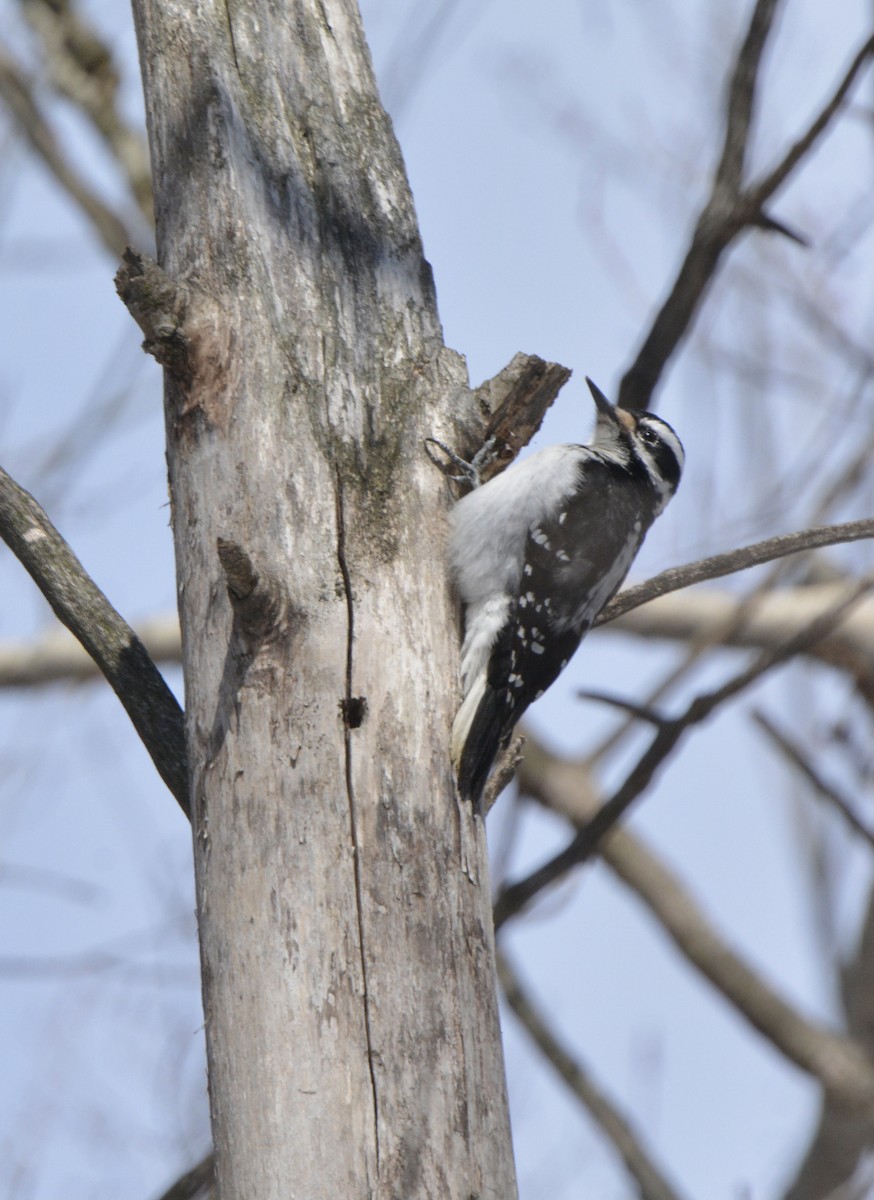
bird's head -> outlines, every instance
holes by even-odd
[[[684,468],[685,454],[681,441],[671,426],[656,414],[648,412],[634,412],[613,406],[588,376],[586,381],[596,405],[597,416],[592,448],[630,470],[647,477],[665,504],[676,491]]]

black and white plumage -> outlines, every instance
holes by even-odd
[[[601,610],[618,590],[649,528],[677,489],[684,463],[683,445],[671,427],[657,415],[616,409],[587,378],[597,409],[595,433],[589,445],[556,445],[538,451],[462,498],[452,510],[449,549],[452,571],[466,612],[461,671],[464,698],[452,728],[452,754],[462,794],[477,803],[497,754],[526,708],[556,680]]]

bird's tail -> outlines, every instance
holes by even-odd
[[[486,671],[482,671],[469,690],[454,720],[451,741],[452,758],[456,769],[459,788],[462,796],[478,806],[484,787],[501,744],[503,730],[498,708],[496,691],[487,683]]]

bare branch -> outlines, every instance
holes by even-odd
[[[76,636],[98,665],[125,708],[161,776],[185,813],[189,813],[187,759],[183,716],[180,707],[137,636],[99,590],[37,502],[0,468],[0,534],[36,583],[60,621]]]
[[[688,646],[725,646],[763,648],[776,645],[789,634],[799,631],[831,606],[840,593],[840,585],[824,584],[776,590],[748,597],[713,589],[679,592],[664,596],[624,614],[608,627],[615,632],[653,639],[671,639]],[[829,634],[803,653],[826,665],[842,671],[852,679],[867,702],[874,703],[874,598],[865,599]]]
[[[80,954],[49,956],[40,958],[29,955],[0,955],[0,979],[6,982],[59,979],[67,981],[75,977],[113,974],[114,981],[139,986],[182,988],[189,989],[197,985],[197,970],[189,964],[180,966],[166,963],[133,961],[121,954],[87,951]]]
[[[481,800],[480,805],[483,816],[487,815],[503,791],[507,787],[514,777],[517,769],[524,757],[522,753],[525,743],[525,738],[520,736],[516,738],[503,750],[498,759],[497,764],[488,781]]]
[[[45,867],[9,863],[0,861],[0,887],[31,891],[48,896],[53,895],[67,902],[85,905],[93,904],[102,894],[102,889],[94,884]]]
[[[47,120],[35,99],[29,82],[11,59],[0,51],[0,96],[21,132],[61,186],[88,218],[104,245],[114,257],[119,257],[127,244],[134,240],[134,234],[119,217],[97,194],[72,167],[61,149]]]
[[[39,38],[45,63],[54,88],[83,113],[103,140],[125,177],[129,188],[143,216],[150,226],[154,221],[148,150],[142,130],[131,125],[123,118],[118,98],[119,77],[109,45],[72,3],[57,4],[57,0],[22,0],[21,7],[28,22]]]
[[[546,412],[571,374],[569,369],[556,363],[547,362],[535,355],[517,353],[503,369],[476,389],[455,414],[458,445],[454,448],[460,457],[469,461],[485,443],[492,439],[494,452],[480,474],[483,482],[504,470],[539,429]]]
[[[871,1140],[871,1115],[848,1111],[837,1103],[835,1097],[827,1093],[822,1097],[819,1124],[794,1178],[784,1193],[783,1200],[819,1200],[851,1194],[843,1185],[853,1177],[867,1176],[870,1184],[870,1172],[857,1172],[861,1160],[869,1155]],[[871,1019],[871,997],[874,990],[874,892],[869,898],[860,938],[852,960],[842,971],[841,990],[848,1031],[869,1054],[874,1056],[874,1023]]]
[[[640,1136],[628,1120],[594,1082],[585,1069],[559,1041],[534,1003],[524,990],[518,977],[504,954],[498,951],[496,957],[497,974],[509,1006],[546,1059],[568,1087],[586,1108],[618,1152],[644,1200],[678,1200],[681,1194],[669,1182],[644,1145]]]
[[[149,256],[125,247],[122,254],[122,262],[115,276],[116,291],[145,336],[142,348],[186,385],[190,385],[192,377],[191,348],[185,326],[191,300],[189,289],[177,283]]]
[[[853,85],[862,69],[874,52],[874,36],[871,36],[857,53],[831,97],[803,135],[797,140],[780,161],[767,175],[748,189],[747,194],[751,207],[760,211],[765,203],[788,177],[801,160],[808,154],[842,108]]]
[[[869,39],[856,56],[831,99],[806,132],[763,179],[746,188],[743,176],[748,150],[763,49],[772,26],[777,0],[757,0],[731,73],[726,114],[726,131],[720,161],[714,174],[709,197],[704,204],[675,280],[634,360],[621,381],[618,404],[629,409],[646,409],[667,363],[689,331],[725,251],[744,229],[757,228],[778,232],[803,243],[804,239],[763,209],[766,202],[806,156],[840,110],[854,82],[874,47],[874,39]]]
[[[616,828],[600,847],[603,860],[649,909],[690,965],[704,976],[745,1019],[791,1061],[815,1077],[845,1111],[866,1108],[874,1091],[874,1067],[858,1043],[806,1019],[744,960],[718,932],[678,876],[635,834],[624,828]],[[525,760],[519,772],[519,791],[567,818],[579,829],[585,828],[599,808],[599,798],[593,788],[588,765],[551,755],[529,732]]]
[[[92,680],[100,674],[98,666],[78,640],[66,630],[57,628],[30,642],[8,641],[0,643],[0,688],[32,687],[61,682],[83,682]],[[181,663],[181,642],[178,618],[175,613],[155,617],[138,625],[136,633],[153,662]]]
[[[726,128],[722,154],[716,173],[714,187],[736,195],[743,183],[744,168],[754,113],[758,76],[765,44],[773,26],[778,0],[757,0],[752,13],[749,26],[736,58],[729,86],[726,116]]]
[[[606,607],[595,622],[596,626],[612,620],[624,613],[655,598],[704,581],[721,577],[793,554],[825,546],[867,539],[874,537],[874,520],[866,519],[838,525],[817,527],[791,534],[780,535],[739,549],[667,570],[645,582],[623,591]]]
[[[802,631],[779,646],[765,651],[748,667],[719,688],[696,697],[681,716],[661,724],[649,746],[616,792],[564,850],[522,880],[505,888],[499,895],[495,907],[495,929],[525,907],[535,895],[570,869],[588,860],[596,851],[602,839],[612,829],[652,781],[657,771],[690,728],[706,719],[719,706],[748,687],[772,669],[823,637],[872,585],[872,578],[866,577],[851,586],[839,601]]]
[[[571,375],[571,370],[559,364],[545,361],[537,356],[520,353],[497,375],[476,389],[475,395],[488,419],[484,434],[483,441],[494,438],[497,446],[505,450],[497,456],[501,464],[483,473],[483,481],[500,472],[537,433],[547,410]]]
[[[158,1200],[206,1200],[214,1194],[216,1183],[214,1154],[211,1152],[198,1164],[173,1183],[169,1189],[162,1193]]]
[[[791,736],[784,732],[760,709],[752,714],[754,720],[770,739],[789,763],[805,778],[811,783],[815,791],[825,800],[834,807],[849,827],[872,847],[874,847],[874,831],[864,824],[856,814],[851,804],[832,783],[825,780],[810,761],[809,757]]]

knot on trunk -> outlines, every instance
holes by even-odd
[[[189,291],[170,277],[153,259],[128,247],[124,252],[121,265],[115,276],[116,291],[144,334],[143,348],[185,385],[191,384],[192,374],[188,340],[184,328],[189,302]]]
[[[229,598],[241,631],[251,643],[261,644],[277,632],[284,623],[289,607],[285,590],[277,580],[268,574],[257,571],[249,555],[238,543],[222,538],[217,538],[217,551],[225,576]]]

